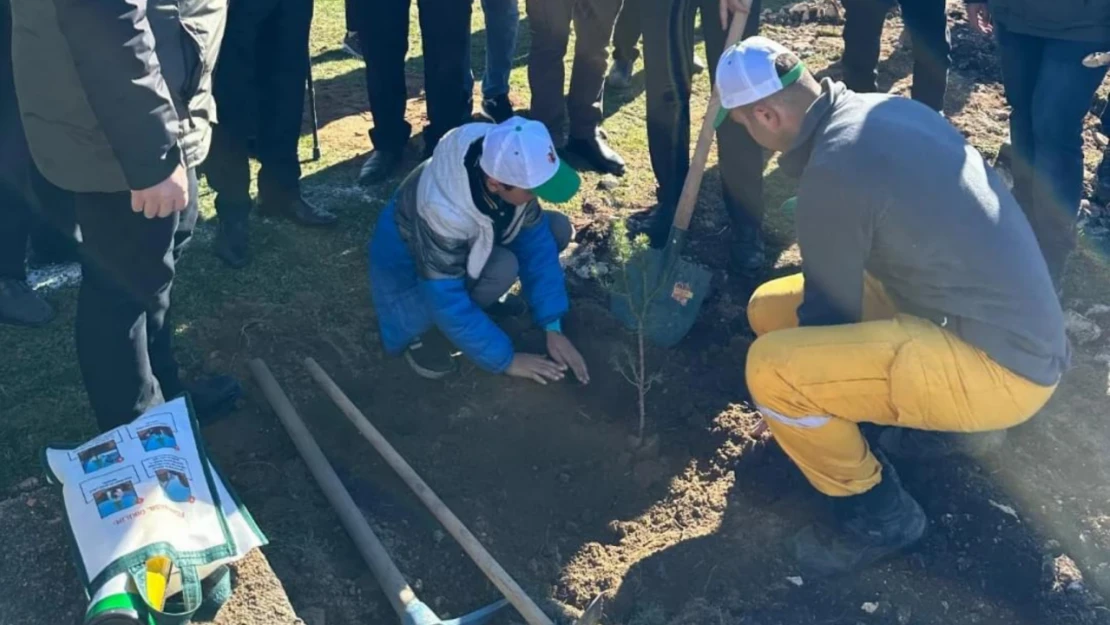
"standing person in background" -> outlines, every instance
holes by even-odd
[[[1108,71],[1106,67],[1086,67],[1083,62],[1086,56],[1110,49],[1110,1],[1064,0],[1048,3],[1037,0],[992,0],[989,7],[984,1],[967,3],[968,20],[981,34],[994,34],[998,42],[1004,89],[1011,108],[1010,126],[1013,157],[1014,193],[1033,227],[1057,291],[1061,291],[1067,260],[1076,245],[1075,222],[1082,194],[1083,173],[1082,128],[1094,94]]]
[[[303,118],[307,77],[309,69],[308,46],[313,9],[312,0],[229,0],[227,30],[214,79],[214,94],[219,106],[219,122],[213,130],[211,157],[205,170],[209,183],[216,192],[215,207],[220,222],[214,252],[231,268],[242,268],[249,263],[248,217],[252,207],[249,162],[251,141],[261,166],[258,179],[259,211],[288,217],[305,226],[328,226],[337,222],[334,214],[305,200],[300,189],[301,169],[297,150]]]
[[[547,126],[559,152],[578,157],[592,170],[620,176],[625,172],[625,162],[606,142],[600,133],[602,118],[602,98],[607,62],[607,49],[621,5],[621,0],[526,0],[532,36],[528,72],[531,91],[531,116]],[[569,92],[564,92],[565,78],[565,61],[572,23],[576,33],[575,47]]]
[[[945,0],[841,0],[846,12],[843,36],[845,46],[842,61],[845,85],[857,93],[868,93],[877,91],[876,81],[882,31],[887,14],[897,1],[901,7],[905,31],[910,34],[914,59],[912,97],[939,112],[943,110],[948,70],[951,64],[949,35]]]
[[[211,92],[211,68],[215,66],[226,21],[225,0],[14,0],[12,57],[17,95],[31,153],[42,174],[52,183],[75,192],[76,214],[82,237],[82,278],[77,309],[77,354],[88,397],[100,429],[107,430],[129,422],[167,398],[188,391],[199,418],[209,418],[231,407],[242,390],[234,380],[220,376],[192,385],[182,384],[173,352],[170,295],[182,248],[190,237],[197,218],[195,169],[207,156],[215,107]]]
[[[367,93],[374,124],[370,136],[374,148],[361,168],[359,184],[371,185],[386,181],[397,169],[413,128],[405,119],[407,96],[405,78],[405,58],[408,50],[409,0],[351,0],[368,4],[355,12],[366,66]],[[471,2],[467,0],[417,0],[423,55],[424,80],[429,124],[424,131],[424,158],[431,156],[439,140],[450,130],[469,121],[473,105],[472,88],[468,91]]]
[[[357,31],[358,25],[361,21],[357,16],[357,12],[362,5],[356,0],[344,0],[345,13],[346,33],[342,45],[343,51],[355,58],[361,60],[363,59],[362,45]]]
[[[495,123],[503,122],[513,116],[514,112],[512,103],[509,97],[510,88],[509,80],[512,69],[518,34],[519,10],[517,0],[482,0],[481,4],[485,17],[486,32],[485,69],[482,81],[482,112],[484,116]],[[467,58],[465,70],[469,89],[473,90],[473,75],[470,65],[470,46],[466,50]]]
[[[643,18],[642,13],[644,0],[625,0],[615,26],[612,41],[613,50],[612,61],[607,77],[607,83],[610,87],[621,90],[630,88],[634,64],[641,55],[637,45],[643,30],[642,26]],[[693,64],[693,74],[704,72],[707,66],[704,59],[695,54]]]
[[[668,237],[679,196],[690,165],[691,81],[695,42],[695,14],[701,9],[703,33],[710,62],[710,77],[715,77],[717,63],[723,52],[731,14],[744,8],[745,0],[667,0],[644,14],[644,45],[647,98],[647,134],[652,166],[658,183],[657,196],[659,204],[648,230],[653,246],[662,248]],[[765,266],[761,233],[763,213],[762,183],[763,169],[763,151],[741,124],[725,123],[717,132],[723,201],[731,222],[734,240],[730,249],[732,269],[743,275],[752,277]],[[745,39],[758,33],[761,1],[753,0],[744,33]]]

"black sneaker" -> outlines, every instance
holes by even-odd
[[[893,457],[917,460],[945,457],[960,454],[975,457],[981,457],[999,450],[1004,444],[1006,437],[1006,430],[1001,430],[977,433],[939,432],[893,427],[884,430],[879,436],[879,444],[883,451]]]
[[[10,278],[0,278],[0,323],[32,327],[39,327],[47,324],[55,318],[56,314],[53,308],[27,284],[25,280]]]
[[[816,578],[856,571],[894,554],[917,542],[924,534],[928,523],[926,515],[919,504],[903,488],[895,470],[878,451],[877,456],[883,464],[883,480],[868,492],[853,496],[832,498],[836,519],[832,525],[815,524],[805,528],[790,540],[790,547],[805,576]]]
[[[337,216],[329,211],[306,200],[299,193],[270,200],[261,196],[258,205],[260,214],[285,217],[301,225],[312,227],[331,226],[337,222]]]
[[[352,31],[346,33],[342,45],[342,50],[351,56],[360,60],[364,59],[363,51],[360,38],[358,33]]]
[[[614,59],[609,69],[606,79],[608,86],[614,89],[621,90],[626,90],[631,87],[634,64],[631,60],[618,60]]]
[[[420,376],[426,379],[435,380],[443,378],[455,370],[455,362],[453,358],[454,347],[438,328],[434,327],[409,345],[404,354],[405,359],[411,368]]]
[[[507,94],[492,98],[484,99],[481,106],[483,115],[495,123],[500,123],[506,121],[515,114],[512,103]]]
[[[215,375],[199,379],[189,383],[179,383],[181,388],[163,388],[167,401],[183,393],[188,393],[197,419],[202,424],[209,424],[227,415],[235,409],[237,401],[242,395],[242,387],[234,378],[224,375]]]

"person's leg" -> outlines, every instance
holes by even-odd
[[[519,7],[516,0],[482,0],[482,8],[485,16],[486,30],[486,64],[482,84],[482,95],[486,101],[509,95],[509,79],[513,63],[519,27]]]
[[[411,134],[411,125],[404,119],[407,96],[404,67],[408,46],[409,0],[373,0],[372,5],[356,12],[356,17],[361,20],[358,29],[365,59],[367,95],[374,125],[369,135],[376,151],[401,154]],[[369,2],[372,0],[353,0],[359,2]]]
[[[876,69],[880,53],[880,40],[886,16],[893,3],[892,0],[841,0],[845,10],[845,22],[843,31],[844,49],[841,61],[845,86],[857,92],[864,93],[876,91]]]
[[[653,171],[657,181],[658,208],[653,216],[649,232],[653,247],[661,247],[666,242],[682,185],[689,167],[690,151],[690,102],[696,0],[665,0],[642,15],[648,147]]]
[[[630,65],[639,58],[640,52],[637,46],[642,33],[642,16],[644,0],[624,0],[621,10],[615,25],[612,39],[613,51],[612,56],[614,61],[624,62]]]
[[[545,124],[548,129],[557,148],[563,147],[567,143],[568,133],[567,101],[564,95],[565,74],[564,63],[569,39],[574,0],[527,0],[526,7],[531,33],[531,41],[528,65],[528,73],[531,96],[530,114],[533,118]]]
[[[179,214],[160,219],[149,219],[131,210],[130,193],[107,194],[80,193],[76,195],[76,211],[83,238],[82,281],[79,294],[76,324],[76,340],[78,360],[91,406],[101,431],[129,422],[163,400],[162,389],[152,369],[149,348],[148,326],[164,324],[164,317],[169,306],[169,292],[174,277],[173,240]],[[169,364],[162,362],[161,367],[168,371]],[[148,315],[162,319],[149,320]]]
[[[1055,285],[1060,286],[1066,269],[1066,262],[1076,243],[1076,219],[1083,191],[1083,124],[1095,92],[1108,72],[1106,67],[1090,68],[1083,65],[1082,60],[1086,55],[1104,50],[1106,46],[1101,44],[1058,40],[1049,40],[1044,43],[1040,74],[1033,98],[1032,113],[1032,126],[1035,148],[1033,160],[1034,227]]]
[[[1008,31],[1000,24],[994,24],[999,52],[999,57],[1005,96],[1010,107],[1010,167],[1014,182],[1013,193],[1036,232],[1034,219],[1032,166],[1036,149],[1033,130],[1033,103],[1040,72],[1044,39],[1015,33]]]
[[[764,254],[761,234],[764,211],[763,190],[764,151],[741,124],[726,122],[717,131],[717,137],[724,206],[729,216],[733,234],[730,262],[732,270],[748,276],[758,273],[765,267],[767,261]],[[715,77],[717,63],[724,49],[726,32],[721,30],[711,10],[715,2],[702,0],[703,27],[710,64],[709,75]],[[747,38],[758,34],[761,0],[753,0],[751,12],[743,36]]]
[[[561,252],[566,249],[573,238],[575,233],[573,225],[565,214],[552,210],[545,210],[544,212],[547,216],[549,227],[555,240],[557,249]]]
[[[420,25],[425,60],[424,69],[429,124],[424,133],[425,157],[430,156],[443,134],[470,121],[473,107],[472,89],[467,89],[470,38],[471,2],[455,0],[418,0]]]
[[[608,54],[607,50],[621,6],[621,0],[576,0],[573,11],[573,19],[576,37],[571,80],[567,98],[570,138],[592,140],[596,135],[603,118],[602,101]]]
[[[509,249],[496,245],[492,250],[488,259],[478,279],[470,282],[469,289],[471,298],[481,309],[486,309],[494,305],[517,281],[519,274],[519,261]]]
[[[899,0],[906,29],[911,33],[914,61],[912,97],[939,112],[943,111],[947,82],[947,76],[951,61],[951,49],[945,0]]]

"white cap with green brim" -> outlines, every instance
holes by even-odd
[[[728,118],[730,110],[756,102],[775,94],[797,81],[806,69],[800,61],[787,73],[780,76],[775,66],[776,59],[789,51],[782,45],[768,38],[756,36],[747,39],[730,47],[723,53],[716,70],[716,84],[722,106],[714,123],[717,128]]]
[[[577,173],[558,157],[549,133],[542,123],[514,116],[491,129],[485,136],[482,154],[479,163],[485,173],[498,182],[531,191],[542,200],[554,203],[566,203],[576,194],[580,186],[580,179]]]

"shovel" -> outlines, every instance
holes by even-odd
[[[718,89],[714,86],[698,138],[690,167],[684,183],[667,242],[662,250],[649,249],[631,261],[625,269],[628,287],[625,292],[611,295],[611,312],[630,330],[642,332],[651,342],[664,347],[673,347],[688,333],[697,317],[710,285],[711,273],[704,268],[681,258],[681,254],[686,242],[688,230],[716,129],[714,125],[720,106]],[[733,16],[726,42],[726,48],[738,41],[744,30],[752,2],[747,2],[743,11],[736,12]]]
[[[286,395],[263,361],[255,359],[248,364],[264,394],[282,423],[323,492],[336,511],[343,525],[371,570],[403,625],[480,625],[509,604],[504,599],[455,619],[442,620],[426,604],[419,600],[362,514]]]

